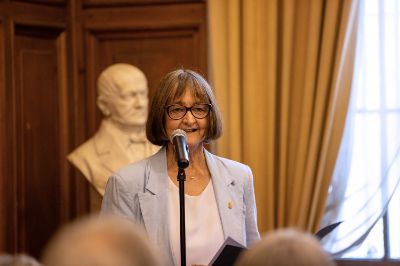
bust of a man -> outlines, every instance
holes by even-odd
[[[124,165],[140,160],[153,154],[160,148],[152,144],[147,140],[145,130],[145,124],[147,119],[148,107],[148,89],[147,80],[143,72],[136,67],[128,64],[118,63],[108,67],[99,75],[97,83],[98,92],[97,105],[101,111],[104,117],[98,130],[94,136],[81,145],[68,155],[68,159],[86,178],[92,185],[95,190],[103,197],[105,188],[108,179],[110,175]]]

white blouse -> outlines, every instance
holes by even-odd
[[[186,245],[186,265],[190,266],[194,264],[204,265],[208,265],[211,260],[224,242],[224,238],[222,226],[211,180],[210,180],[207,186],[201,194],[196,196],[185,195],[185,213]],[[169,187],[169,212],[170,238],[173,256],[175,265],[180,265],[181,258],[180,255],[180,223],[179,200],[179,189],[170,178]]]

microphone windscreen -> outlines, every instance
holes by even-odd
[[[183,136],[186,140],[186,132],[184,130],[180,129],[175,129],[172,133],[170,137],[170,141],[173,142],[173,139],[177,136]]]

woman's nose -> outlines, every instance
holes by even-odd
[[[189,109],[183,118],[183,121],[188,123],[191,122],[195,122],[196,120],[196,119],[193,115]]]

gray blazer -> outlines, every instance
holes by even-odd
[[[159,247],[160,252],[164,252],[165,265],[173,265],[172,251],[169,237],[168,198],[168,177],[166,155],[166,148],[164,147],[154,155],[136,163],[131,164],[123,168],[109,178],[102,204],[101,214],[111,214],[123,217],[143,225],[150,238]],[[257,226],[255,196],[251,169],[246,165],[214,155],[204,149],[207,163],[210,172],[225,239],[229,236],[244,246],[248,246],[260,238]]]

